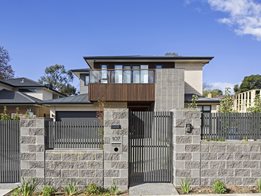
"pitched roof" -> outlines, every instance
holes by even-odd
[[[30,96],[18,91],[11,91],[4,89],[2,90],[0,90],[0,104],[40,104],[42,101],[36,98]]]
[[[81,94],[79,95],[71,96],[57,99],[47,100],[44,101],[44,104],[87,104],[91,103],[91,102],[88,97],[88,94]]]
[[[24,77],[18,78],[9,79],[2,81],[13,86],[18,87],[45,87],[45,86],[37,82],[27,78]]]
[[[214,98],[202,97],[198,97],[197,103],[220,103],[221,99],[222,98]],[[191,102],[192,100],[192,98],[193,94],[185,94],[185,102]]]
[[[63,96],[65,96],[65,95],[58,91],[54,89],[49,87],[50,86],[44,85],[42,84],[33,80],[29,79],[25,77],[19,77],[21,78],[16,78],[4,80],[0,80],[1,83],[12,86],[13,87],[23,88],[28,87],[39,87],[46,88]]]

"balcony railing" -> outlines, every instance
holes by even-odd
[[[105,83],[120,84],[151,84],[155,83],[155,70],[150,70],[146,69],[142,70],[143,69],[137,70],[127,70],[121,69],[117,70],[110,70],[104,69],[106,70],[94,70],[90,71],[89,83],[93,84],[94,83],[102,83],[107,84]]]

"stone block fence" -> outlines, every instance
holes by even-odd
[[[193,186],[202,185],[206,185],[208,186],[212,184],[214,180],[218,179],[222,180],[226,184],[243,186],[256,185],[256,181],[261,178],[261,141],[239,141],[241,140],[219,142],[213,141],[208,142],[201,140],[201,132],[200,128],[201,126],[200,111],[183,110],[173,110],[174,114],[173,121],[173,145],[174,149],[173,156],[174,157],[173,166],[174,185],[179,187],[181,180],[188,179]],[[193,128],[191,133],[186,132],[186,124],[191,124]]]
[[[95,183],[101,186],[109,187],[114,183],[122,190],[128,189],[128,110],[126,105],[117,104],[104,109],[104,146],[100,149],[61,149],[45,150],[44,123],[44,119],[39,118],[35,119],[22,119],[20,123],[21,133],[20,147],[21,155],[21,179],[36,178],[40,184],[51,184],[57,187],[64,186],[71,182],[76,182],[78,186],[83,187],[90,183]],[[208,142],[201,140],[201,115],[199,111],[182,109],[184,110],[172,110],[173,114],[173,183],[176,187],[180,185],[181,180],[188,179],[193,186],[202,185],[211,185],[214,180],[219,179],[223,180],[226,184],[241,185],[255,185],[257,179],[261,178],[261,141],[250,141],[246,142],[240,141]],[[112,125],[121,125],[116,129],[112,129]],[[192,124],[192,132],[190,132],[188,124]]]
[[[112,106],[104,109],[104,143],[103,148],[99,149],[54,149],[46,150],[45,145],[44,127],[45,120],[40,118],[34,119],[23,119],[20,121],[21,133],[21,138],[20,142],[21,150],[21,180],[27,180],[33,178],[37,179],[37,180],[40,185],[47,184],[51,184],[57,188],[66,186],[71,182],[75,182],[81,189],[91,182],[101,186],[108,187],[114,184],[121,190],[125,190],[128,189],[128,109],[124,106],[115,108]],[[121,125],[120,129],[110,129],[113,124]]]

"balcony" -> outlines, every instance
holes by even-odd
[[[105,101],[122,101],[127,102],[131,101],[136,102],[151,102],[155,100],[155,84],[154,86],[155,78],[155,70],[95,70],[90,72],[89,83],[89,99],[92,101],[96,101],[100,100]]]

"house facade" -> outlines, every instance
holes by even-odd
[[[261,89],[254,89],[252,90],[251,90],[237,94],[234,97],[234,110],[238,112],[243,113],[248,112],[248,110],[249,108],[254,106],[255,105],[255,101],[256,97],[260,97],[261,99]]]
[[[23,77],[17,78],[4,80],[0,80],[0,112],[1,114],[5,105],[8,113],[11,114],[16,113],[17,108],[19,108],[19,113],[24,114],[29,111],[33,114],[39,117],[49,116],[49,109],[43,105],[43,101],[53,99],[57,99],[65,96],[59,92],[55,90],[30,79]]]
[[[171,56],[88,56],[83,58],[88,66],[87,68],[71,70],[80,79],[80,95],[60,99],[44,101],[51,109],[50,116],[56,120],[78,118],[95,118],[95,114],[99,107],[99,103],[124,103],[130,111],[168,111],[174,108],[184,108],[186,104],[191,102],[192,95],[199,96],[198,104],[202,110],[211,111],[216,109],[215,104],[219,103],[219,100],[207,99],[202,99],[203,89],[203,67],[210,62],[213,57],[193,57]]]

